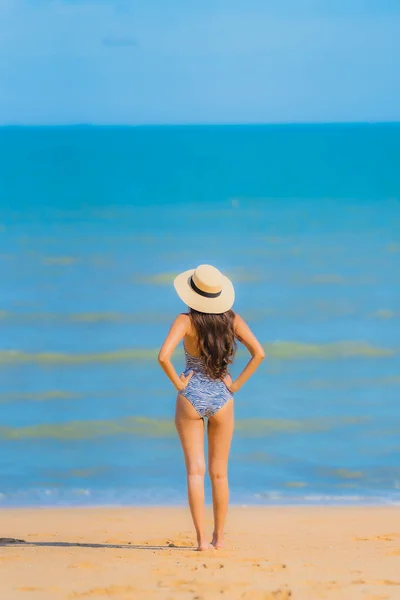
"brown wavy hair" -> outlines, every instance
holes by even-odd
[[[198,347],[200,354],[204,361],[206,374],[213,379],[221,379],[225,377],[228,369],[228,365],[232,363],[236,352],[236,343],[234,329],[234,322],[235,314],[232,309],[221,314],[216,314],[202,313],[190,308],[189,315],[194,326],[198,337]]]

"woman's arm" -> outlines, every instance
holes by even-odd
[[[183,374],[179,377],[170,359],[176,347],[188,332],[190,323],[190,316],[182,314],[177,317],[172,325],[166,338],[159,352],[158,357],[159,363],[170,380],[178,391],[182,391],[186,386],[192,375],[192,371],[185,377]]]
[[[227,382],[227,386],[233,393],[238,391],[242,386],[253,374],[261,363],[265,356],[264,350],[260,343],[242,318],[238,314],[235,317],[235,335],[239,341],[245,345],[252,357],[241,373],[234,382]]]

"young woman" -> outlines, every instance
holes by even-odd
[[[240,316],[231,311],[234,300],[234,289],[230,280],[222,275],[219,270],[209,265],[200,265],[197,269],[186,271],[178,276],[173,283],[179,296],[189,306],[189,312],[177,316],[159,352],[159,363],[177,390],[175,422],[182,446],[186,464],[189,504],[197,536],[198,550],[222,548],[229,493],[227,473],[228,458],[234,426],[233,396],[256,370],[264,357],[263,348]],[[205,530],[204,485],[205,466],[204,449],[204,417],[208,418],[208,465],[212,488],[214,519],[214,530],[211,545],[207,542]],[[251,359],[234,382],[228,372],[228,367],[233,361],[236,348],[236,339],[243,343],[251,354]],[[179,377],[170,361],[173,352],[182,339],[186,358],[186,369]]]

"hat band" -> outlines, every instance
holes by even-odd
[[[222,292],[222,290],[218,292],[214,293],[206,292],[197,287],[193,280],[192,276],[190,279],[190,284],[192,289],[198,294],[204,297],[209,298],[216,298],[220,296]]]

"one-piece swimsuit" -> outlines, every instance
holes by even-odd
[[[209,418],[216,414],[229,400],[233,399],[233,395],[221,379],[213,379],[206,374],[204,358],[191,355],[184,346],[186,362],[186,367],[184,373],[186,376],[193,370],[193,374],[186,387],[180,394],[187,398],[202,418],[206,417]]]

